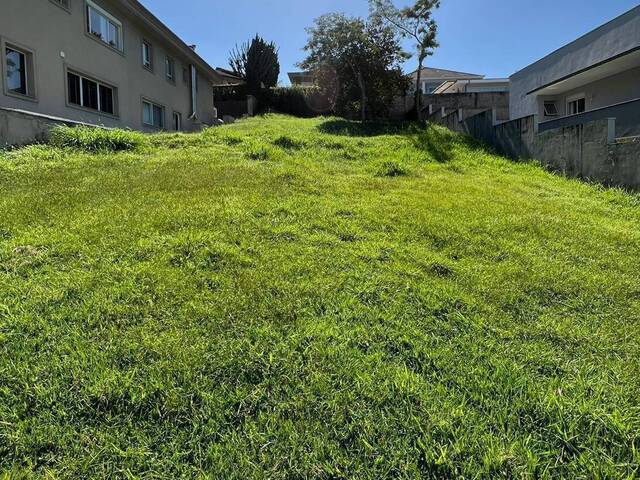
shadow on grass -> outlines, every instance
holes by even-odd
[[[486,149],[485,145],[473,138],[455,133],[443,127],[432,125],[426,126],[418,122],[362,122],[343,119],[331,119],[322,123],[316,128],[324,134],[354,137],[372,137],[386,135],[396,135],[410,138],[414,148],[428,153],[437,163],[447,163],[454,159],[456,147],[476,149]]]
[[[480,144],[472,138],[454,133],[444,128],[433,127],[429,127],[412,136],[412,142],[415,148],[427,152],[437,163],[447,163],[453,160],[455,156],[456,147],[481,148]]]
[[[327,134],[354,137],[370,137],[388,135],[406,134],[412,131],[416,134],[421,126],[414,122],[366,122],[354,121],[343,119],[331,119],[322,123],[317,127],[320,132]]]

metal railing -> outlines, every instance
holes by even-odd
[[[570,127],[579,125],[598,120],[615,118],[615,135],[617,138],[634,136],[640,135],[640,99],[633,100],[589,111],[574,115],[562,117],[539,123],[539,132],[542,132],[554,129]]]

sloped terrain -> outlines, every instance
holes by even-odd
[[[0,470],[19,477],[85,478],[390,478],[511,478],[515,477],[634,478],[640,465],[640,197],[551,175],[535,165],[514,163],[491,155],[474,143],[435,127],[362,125],[337,119],[300,120],[269,115],[195,135],[162,135],[148,138],[135,150],[86,152],[66,146],[35,146],[0,154]]]

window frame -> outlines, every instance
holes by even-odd
[[[548,101],[543,101],[543,109],[545,117],[557,117],[559,116],[559,112],[557,104],[557,101],[553,100],[546,100]],[[553,105],[554,110],[555,108],[555,113],[550,113],[547,109],[548,104],[549,105]]]
[[[566,98],[566,115],[569,116],[578,115],[586,112],[587,110],[586,99],[586,95],[583,93],[577,94]],[[581,100],[584,102],[584,110],[577,112],[572,112],[571,106],[575,104],[577,105]]]
[[[142,97],[141,102],[141,111],[142,123],[143,127],[149,129],[158,131],[162,131],[166,130],[166,106],[160,103],[154,101],[146,97]],[[162,122],[161,126],[156,126],[154,122],[154,107],[158,107],[162,109]],[[147,104],[151,106],[152,124],[146,123],[144,117],[144,105]]]
[[[64,73],[65,91],[65,105],[69,108],[77,109],[97,115],[101,116],[105,116],[116,119],[120,119],[119,110],[119,102],[118,98],[119,88],[113,82],[109,82],[67,65],[65,65]],[[83,80],[95,83],[97,92],[97,100],[98,108],[96,109],[82,105],[84,98],[84,93]],[[70,101],[69,74],[79,77],[80,81],[80,105]],[[111,89],[112,95],[113,113],[101,110],[101,87],[105,87]]]
[[[71,0],[50,0],[50,2],[62,9],[68,13],[71,13],[71,5],[70,7]]]
[[[102,45],[110,49],[123,55],[125,50],[124,43],[124,33],[122,21],[102,8],[91,0],[85,0],[85,34]],[[94,10],[99,14],[103,16],[111,23],[118,27],[118,46],[114,46],[96,35],[92,33],[91,24],[91,16],[90,9]]]
[[[38,89],[37,72],[35,68],[36,64],[36,54],[34,50],[24,45],[3,37],[0,40],[0,71],[3,93],[7,96],[36,103],[38,102]],[[25,56],[25,78],[26,94],[24,94],[10,90],[8,83],[7,49],[12,50]]]
[[[183,131],[183,127],[182,116],[181,112],[173,111],[172,116],[172,124],[173,130],[177,132],[181,132]],[[178,118],[178,126],[176,129],[175,119]]]
[[[176,63],[174,59],[169,55],[165,55],[165,79],[170,83],[176,85]],[[171,70],[172,76],[169,76],[169,66],[171,66]]]
[[[141,61],[142,67],[149,71],[153,73],[154,69],[154,56],[153,47],[152,43],[147,40],[143,38],[141,41],[140,47],[141,57]],[[148,66],[145,62],[145,46],[147,47],[149,59],[149,63]]]

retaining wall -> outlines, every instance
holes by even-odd
[[[37,142],[45,142],[48,138],[49,130],[53,127],[59,125],[77,126],[82,125],[87,125],[80,122],[14,109],[0,107],[0,147],[11,145],[17,146]]]
[[[608,119],[602,119],[541,132],[537,132],[537,117],[530,116],[497,124],[494,111],[488,110],[477,115],[461,120],[456,112],[443,116],[434,115],[429,119],[454,131],[472,136],[492,146],[499,153],[512,159],[537,160],[550,169],[569,176],[582,178],[608,185],[640,190],[640,137],[615,139],[615,123]]]

